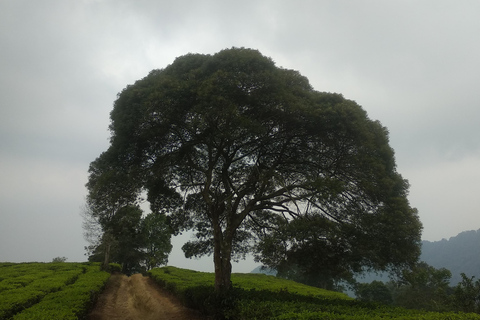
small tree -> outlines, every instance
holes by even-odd
[[[433,311],[445,311],[450,308],[449,299],[450,290],[449,283],[451,276],[451,272],[444,268],[437,269],[424,262],[420,262],[411,270],[404,271],[402,277],[397,283],[394,294],[395,304],[403,307],[428,310]]]
[[[474,276],[469,278],[462,272],[462,281],[455,287],[454,291],[453,300],[454,308],[459,311],[480,313],[480,280],[478,279],[474,282]]]
[[[141,231],[143,239],[143,248],[145,256],[145,264],[147,270],[164,265],[168,263],[168,256],[172,249],[170,229],[168,227],[165,215],[152,213],[148,215],[142,220],[141,227]]]
[[[102,227],[99,221],[99,217],[93,213],[92,209],[87,203],[81,207],[80,214],[83,220],[82,224],[83,232],[83,236],[89,245],[84,247],[85,251],[86,251],[85,255],[89,257],[93,255],[95,251],[102,241],[103,234]]]
[[[393,302],[392,295],[388,287],[381,281],[376,281],[376,280],[369,283],[357,283],[355,289],[355,293],[358,299],[363,301],[372,302],[377,302],[385,304],[392,304]]]
[[[141,227],[143,211],[137,206],[125,206],[116,212],[112,219],[110,227],[110,231],[116,242],[115,250],[111,254],[111,261],[122,264],[122,273],[130,274],[144,271],[143,263],[145,259],[144,250],[143,252],[144,242]]]
[[[85,238],[90,241],[91,245],[86,247],[89,260],[101,262],[104,269],[108,268],[110,262],[118,263],[122,265],[122,271],[127,274],[131,274],[135,272],[141,272],[160,265],[165,264],[168,260],[168,255],[171,250],[171,232],[167,225],[165,216],[161,215],[149,214],[143,218],[143,212],[138,206],[130,205],[121,207],[113,214],[107,218],[102,216],[91,209],[83,211],[84,220]]]
[[[53,258],[52,262],[55,263],[62,263],[67,261],[67,258],[65,257],[57,257]]]

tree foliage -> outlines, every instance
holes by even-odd
[[[445,268],[441,268],[437,269],[424,262],[419,262],[410,270],[404,270],[399,278],[395,281],[390,281],[385,284],[380,281],[373,281],[370,283],[356,283],[354,286],[357,299],[365,301],[371,301],[403,307],[411,309],[416,309],[440,312],[452,311],[470,313],[480,313],[480,280],[475,280],[475,276],[467,277],[465,273],[461,273],[462,281],[458,283],[455,287],[450,287],[451,272]]]
[[[62,257],[58,256],[60,257],[56,257],[52,259],[52,262],[55,263],[62,263],[67,261],[67,258],[66,257]]]
[[[451,290],[449,286],[449,282],[451,277],[451,272],[444,268],[437,269],[424,262],[420,262],[411,270],[405,270],[394,288],[393,294],[396,305],[408,308],[422,309],[432,311],[446,311],[450,309],[450,298]]]
[[[149,270],[162,265],[166,265],[168,261],[168,256],[172,249],[172,246],[170,241],[171,235],[169,227],[168,227],[165,215],[157,214],[149,214],[142,220],[140,228],[142,237],[143,249],[145,257],[145,265],[147,270]]]
[[[387,130],[379,122],[370,120],[360,106],[338,94],[314,91],[307,79],[295,71],[276,67],[273,61],[254,50],[233,48],[211,55],[190,54],[177,58],[174,63],[161,70],[153,70],[149,75],[124,89],[118,96],[111,114],[111,147],[92,163],[88,186],[91,199],[97,209],[104,212],[107,222],[120,207],[135,201],[144,190],[153,212],[168,214],[174,232],[190,229],[196,230],[196,239],[182,247],[188,257],[213,253],[216,274],[215,283],[218,290],[230,288],[231,260],[241,258],[248,252],[257,251],[257,259],[270,267],[294,266],[305,274],[322,273],[327,279],[344,277],[365,267],[380,269],[412,263],[418,258],[421,225],[415,210],[410,207],[407,200],[408,183],[396,172],[393,150],[389,147]]]
[[[85,236],[87,240],[91,240],[91,245],[86,247],[90,262],[91,261],[103,262],[105,269],[111,262],[121,264],[123,273],[130,274],[143,271],[166,264],[168,261],[168,255],[172,248],[171,241],[171,232],[168,226],[164,215],[154,214],[149,214],[144,217],[143,212],[139,206],[131,205],[125,205],[116,211],[107,219],[102,212],[95,211],[91,207],[83,212],[84,220]],[[95,230],[96,236],[93,241],[89,238],[92,234],[92,230]]]
[[[392,294],[387,285],[386,285],[381,281],[376,280],[370,283],[358,283],[355,288],[355,294],[357,298],[362,301],[373,302],[377,302],[385,304],[392,304],[393,302]]]
[[[471,312],[480,313],[480,281],[478,278],[475,282],[474,276],[470,277],[466,277],[465,273],[461,273],[462,281],[455,287],[453,297],[453,304],[456,310],[467,312]]]

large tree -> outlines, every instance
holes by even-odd
[[[111,146],[94,164],[103,170],[91,171],[89,190],[92,198],[107,210],[122,199],[128,202],[146,192],[153,211],[168,214],[173,228],[178,232],[188,229],[196,230],[196,239],[182,247],[188,257],[213,253],[216,290],[230,289],[231,261],[255,249],[272,261],[277,261],[268,254],[276,250],[265,250],[267,242],[273,247],[283,244],[286,252],[295,247],[295,239],[286,239],[281,243],[270,236],[294,221],[303,221],[302,227],[315,220],[302,242],[320,246],[334,244],[346,253],[366,254],[365,258],[333,259],[328,255],[323,256],[324,265],[343,263],[366,264],[380,268],[390,264],[397,265],[414,261],[418,257],[421,226],[415,211],[406,200],[408,184],[396,171],[393,151],[388,144],[387,130],[378,122],[370,120],[360,106],[338,94],[324,93],[313,90],[307,79],[295,71],[276,67],[273,61],[254,50],[232,48],[213,55],[190,54],[177,58],[174,63],[161,70],[154,70],[146,77],[125,88],[118,96],[111,114]],[[107,189],[116,201],[95,196],[95,181],[102,181],[104,173],[116,185]],[[361,251],[354,251],[358,241]],[[281,232],[282,237],[288,237],[288,232]]]

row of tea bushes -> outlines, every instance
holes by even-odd
[[[205,273],[171,267],[152,269],[149,274],[155,281],[181,298],[187,306],[197,309],[210,316],[231,319],[280,319],[285,320],[296,319],[311,320],[316,319],[343,320],[388,319],[461,320],[469,320],[480,319],[480,315],[476,314],[426,312],[392,307],[379,304],[359,302],[341,293],[316,288],[271,276],[259,274],[232,274],[233,289],[229,295],[217,295],[213,289],[214,277],[213,273]]]
[[[94,301],[105,285],[110,275],[109,273],[101,271],[99,264],[67,263],[21,263],[19,264],[0,264],[0,271],[1,275],[0,286],[0,319],[77,319],[86,315]]]

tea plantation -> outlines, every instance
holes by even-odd
[[[103,289],[110,276],[108,272],[100,271],[100,265],[95,263],[63,263],[0,263],[0,319],[50,319],[75,319],[84,318]]]
[[[214,274],[199,272],[171,267],[152,269],[149,274],[158,283],[181,298],[187,306],[201,310],[204,314],[218,318],[223,317],[230,319],[324,319],[332,320],[389,319],[420,319],[427,320],[480,319],[480,315],[471,313],[460,313],[448,312],[444,313],[419,311],[371,303],[363,303],[355,300],[341,293],[329,291],[300,284],[295,282],[261,274],[232,274],[232,281],[234,289],[230,296],[217,296],[213,290]]]

